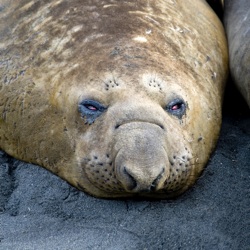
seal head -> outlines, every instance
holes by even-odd
[[[166,198],[179,195],[193,185],[204,167],[215,145],[219,132],[221,120],[221,107],[224,85],[227,74],[227,47],[224,33],[221,23],[205,1],[196,1],[195,9],[191,0],[183,1],[85,1],[73,0],[41,1],[22,0],[18,1],[5,1],[0,23],[6,25],[1,25],[0,34],[3,39],[0,48],[1,61],[0,110],[0,148],[16,158],[42,166],[66,180],[76,187],[94,196],[107,198],[128,197],[139,197]]]

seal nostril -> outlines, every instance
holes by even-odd
[[[150,191],[155,191],[159,182],[163,175],[165,171],[164,167],[161,172],[157,177],[152,183],[150,187]]]
[[[136,188],[137,184],[137,183],[134,177],[127,171],[126,167],[124,167],[123,171],[125,175],[126,179],[126,187],[128,190],[132,190]]]
[[[153,182],[149,189],[151,191],[155,191],[156,189],[156,183]]]
[[[120,126],[120,124],[117,124],[115,127],[115,129],[118,129]]]
[[[159,127],[163,130],[165,130],[164,126],[160,124],[159,123]]]

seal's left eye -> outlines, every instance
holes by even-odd
[[[183,103],[179,102],[175,104],[170,107],[172,111],[176,111],[182,109],[182,107]]]
[[[91,124],[96,120],[96,118],[100,116],[106,109],[106,107],[97,101],[89,99],[85,100],[84,100],[79,104],[78,109],[81,114],[83,118],[86,117],[86,123]]]
[[[178,98],[177,98],[173,100],[167,105],[166,110],[171,114],[178,117],[180,120],[185,113],[186,111],[186,104],[182,99]]]
[[[93,106],[94,105],[85,104],[84,107],[92,111],[97,111],[98,110],[97,107]]]

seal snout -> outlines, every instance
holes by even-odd
[[[117,131],[115,148],[117,153],[115,159],[114,164],[116,179],[124,190],[129,193],[141,193],[157,191],[164,188],[164,184],[170,173],[169,168],[170,169],[168,155],[165,149],[166,148],[165,141],[165,131],[156,124],[138,121],[140,122],[132,122],[124,123]]]
[[[132,192],[142,192],[140,193],[148,192],[152,192],[158,190],[160,187],[161,180],[164,179],[165,181],[164,176],[165,168],[162,168],[161,172],[158,175],[152,176],[149,179],[143,178],[142,173],[137,173],[132,169],[125,166],[123,169],[121,173],[121,181],[123,186],[127,191]]]

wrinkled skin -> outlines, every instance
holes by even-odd
[[[217,141],[221,122],[221,106],[225,81],[227,74],[227,46],[222,25],[207,3],[201,0],[155,1],[78,0],[36,1],[25,0],[13,1],[2,1],[1,22],[0,68],[1,72],[0,99],[0,148],[16,158],[42,166],[66,180],[76,187],[96,197],[110,198],[139,196],[157,198],[166,198],[179,195],[193,185],[203,169]]]
[[[224,22],[228,40],[229,50],[230,69],[232,77],[238,88],[248,104],[250,109],[250,0],[224,0]]]

